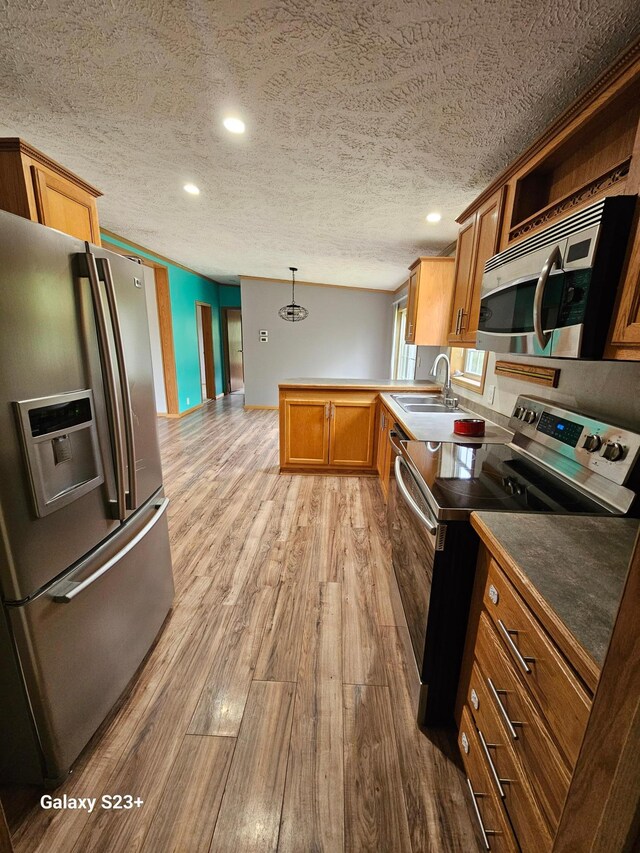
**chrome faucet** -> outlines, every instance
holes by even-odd
[[[449,356],[444,353],[440,353],[433,362],[430,376],[437,378],[438,367],[441,361],[445,363],[445,380],[443,384],[443,401],[445,406],[454,409],[458,407],[458,399],[453,395],[451,383],[451,366]]]

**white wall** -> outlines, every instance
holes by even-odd
[[[610,361],[590,362],[571,360],[534,358],[490,353],[485,388],[482,396],[460,387],[461,396],[474,400],[507,416],[511,414],[518,395],[525,394],[551,400],[570,408],[607,419],[622,426],[640,429],[640,362],[614,362]],[[561,372],[558,388],[554,389],[494,374],[495,359],[535,364],[558,368]],[[488,403],[491,384],[496,388],[493,405]]]
[[[291,285],[285,283],[241,279],[245,384],[245,404],[250,405],[276,406],[278,402],[278,383],[289,378],[334,378],[389,379],[393,322],[392,298],[390,293],[321,286],[296,285],[296,301],[309,310],[308,319],[294,323],[284,321],[278,315],[279,308],[291,302]],[[258,332],[263,328],[269,331],[269,343],[259,343]]]
[[[149,328],[156,409],[157,413],[167,413],[167,408],[163,368],[161,342],[156,295],[155,276],[153,268],[143,265],[145,295]]]

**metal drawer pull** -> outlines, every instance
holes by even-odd
[[[518,736],[513,724],[499,696],[499,692],[507,692],[505,691],[498,691],[492,682],[491,678],[487,678],[487,683],[493,695],[495,701],[511,734],[513,739],[517,739]]]
[[[499,834],[495,831],[485,829],[479,809],[477,804],[476,797],[484,795],[480,794],[476,794],[473,789],[470,779],[467,777],[467,782],[471,795],[475,814],[482,834],[484,845],[487,850],[491,849],[488,838],[488,835],[494,835]]]
[[[528,665],[527,661],[533,662],[536,658],[526,658],[525,659],[511,637],[511,633],[519,633],[516,631],[511,631],[507,629],[502,620],[498,619],[498,624],[504,638],[520,665],[527,674],[531,674],[531,669]]]
[[[489,747],[481,731],[478,728],[478,734],[487,760],[499,792],[501,797],[505,798],[505,792],[502,785],[502,781],[508,781],[506,780],[501,780],[499,777],[489,751]],[[493,743],[491,746],[495,746]]]

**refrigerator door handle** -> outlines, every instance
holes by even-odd
[[[111,358],[105,313],[101,293],[99,276],[95,257],[92,252],[86,251],[84,255],[87,275],[91,289],[100,355],[106,387],[108,410],[112,435],[115,458],[116,492],[116,517],[120,520],[124,520],[126,516],[126,496],[125,483],[126,473],[124,453],[121,432],[119,426],[119,409],[117,399],[115,378]]]
[[[122,396],[128,471],[128,478],[129,490],[126,497],[128,510],[137,509],[137,480],[132,403],[121,330],[111,266],[108,258],[99,258],[98,260],[105,286],[114,339]]]
[[[158,522],[167,510],[169,499],[165,498],[153,505],[156,511],[147,524],[116,554],[93,573],[81,582],[76,582],[64,580],[53,586],[49,593],[53,601],[57,603],[69,603],[78,595],[90,586],[119,562],[134,548],[138,545],[141,541]],[[81,570],[82,564],[76,567],[76,571]]]

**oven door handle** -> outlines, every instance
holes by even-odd
[[[399,490],[412,512],[431,534],[437,534],[438,525],[436,521],[427,517],[411,496],[402,478],[401,469],[403,465],[409,472],[410,476],[413,476],[406,462],[402,456],[398,455],[395,461],[394,470],[396,482]]]
[[[397,454],[402,454],[402,448],[399,442],[393,439],[399,438],[399,433],[392,429],[389,432],[389,440],[393,450]]]
[[[542,321],[542,305],[545,291],[551,271],[556,264],[560,269],[562,261],[562,255],[558,245],[551,252],[544,264],[539,277],[534,294],[533,311],[533,322],[535,334],[540,347],[544,350],[548,344],[552,334],[544,332]]]

